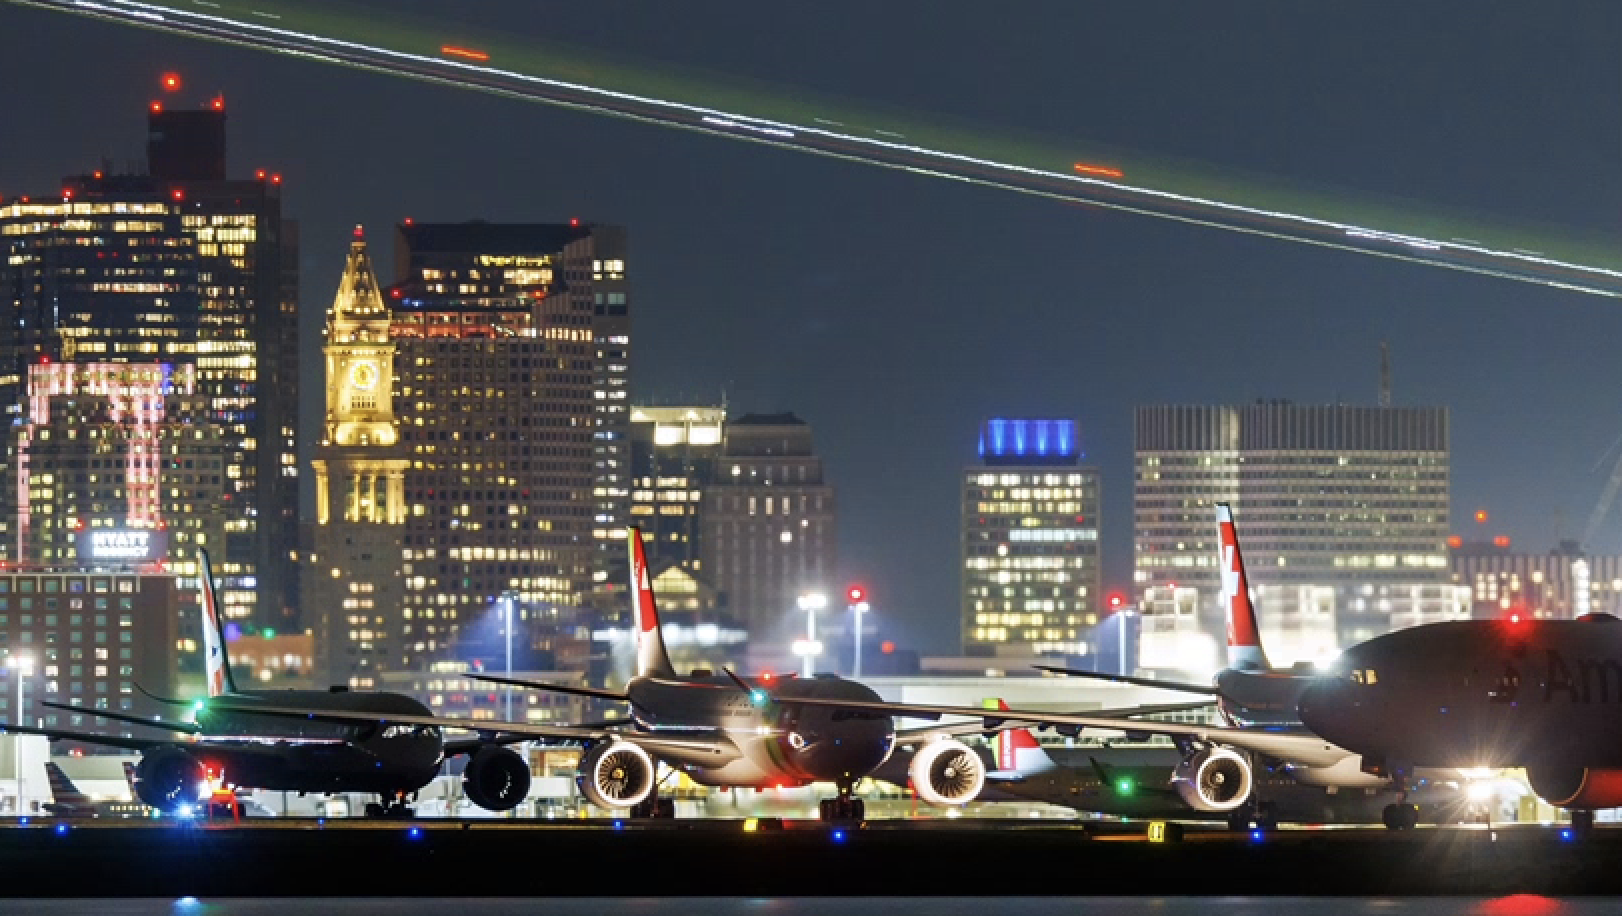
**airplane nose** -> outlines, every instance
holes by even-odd
[[[1356,703],[1351,694],[1356,686],[1346,678],[1317,678],[1303,690],[1299,700],[1299,711],[1301,722],[1314,733],[1327,740],[1337,743],[1344,743],[1353,722]]]

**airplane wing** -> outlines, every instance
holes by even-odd
[[[1112,682],[1216,697],[1221,695],[1220,690],[1214,686],[1156,679],[1061,667],[1036,665],[1037,670],[1074,677]]]
[[[171,739],[135,739],[62,729],[16,725],[0,723],[0,733],[10,733],[43,736],[53,741],[66,740],[136,751],[145,751],[157,747],[173,745],[178,743]]]
[[[581,686],[569,686],[522,680],[482,674],[463,673],[459,676],[474,680],[502,685],[554,692],[615,701],[625,701],[629,698],[624,692]]]
[[[390,724],[421,725],[485,733],[494,736],[492,740],[508,743],[539,738],[594,741],[612,738],[635,744],[649,751],[705,755],[713,759],[712,765],[719,766],[740,756],[736,746],[727,738],[683,738],[649,735],[634,730],[588,726],[550,725],[496,721],[477,721],[432,716],[379,714],[254,704],[234,705],[225,696],[208,700],[210,708],[245,714],[267,715],[332,722],[385,726]]]
[[[202,733],[201,727],[193,723],[177,722],[151,718],[147,718],[100,709],[95,709],[50,701],[41,701],[41,705],[48,707],[101,718],[190,735],[197,735]]]
[[[896,731],[896,744],[930,740],[934,738],[998,731],[998,727],[989,727],[983,722],[963,722],[910,729],[904,729]],[[1099,717],[1120,718],[1191,711],[1212,706],[1214,701],[1205,700],[1174,704],[1146,705],[1125,708],[1092,710],[1082,714]],[[984,710],[991,713],[996,710]]]
[[[1259,753],[1285,762],[1312,767],[1331,766],[1349,756],[1350,752],[1314,735],[1177,723],[1082,714],[1053,713],[1022,710],[993,710],[971,707],[794,697],[783,700],[786,705],[820,706],[880,712],[899,717],[932,718],[955,716],[981,720],[982,730],[992,731],[1015,726],[1046,726],[1119,731],[1135,734],[1158,735],[1222,744]]]

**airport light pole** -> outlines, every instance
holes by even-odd
[[[853,651],[853,679],[859,679],[861,675],[863,632],[863,615],[872,608],[866,600],[865,590],[860,586],[852,586],[847,589],[848,604],[854,618],[853,627],[854,640]]]
[[[819,591],[800,595],[798,601],[799,608],[806,613],[807,628],[804,640],[797,640],[792,650],[804,658],[802,673],[804,677],[812,677],[814,673],[814,658],[820,654],[822,648],[816,637],[816,611],[827,607],[827,596]]]
[[[503,594],[505,646],[505,676],[510,681],[513,675],[512,664],[513,613],[516,598],[516,594],[509,590]],[[507,722],[512,722],[512,684],[504,685],[504,717]]]
[[[25,724],[27,719],[23,716],[24,688],[24,679],[31,674],[33,666],[33,657],[25,654],[17,654],[6,657],[6,666],[11,669],[16,685],[16,707],[13,713],[15,723]],[[14,799],[14,813],[20,817],[22,813],[21,735],[13,734],[15,792]]]

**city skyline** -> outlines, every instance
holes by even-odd
[[[1087,463],[1101,467],[1103,589],[1130,588],[1131,410],[1143,404],[1234,404],[1281,397],[1303,404],[1373,404],[1378,386],[1378,341],[1391,341],[1397,405],[1447,405],[1454,416],[1453,530],[1468,534],[1474,509],[1490,509],[1493,529],[1532,551],[1578,533],[1605,480],[1589,470],[1621,428],[1601,407],[1622,382],[1605,345],[1622,326],[1613,306],[1559,293],[1102,214],[690,137],[659,134],[655,153],[643,128],[6,7],[0,49],[42,87],[18,102],[22,123],[61,123],[0,154],[0,195],[39,192],[107,157],[129,158],[160,70],[177,69],[233,106],[233,174],[268,165],[285,173],[287,211],[304,222],[303,302],[325,303],[340,270],[342,236],[357,221],[380,229],[403,220],[596,220],[626,225],[637,235],[638,361],[632,404],[714,402],[725,396],[738,413],[792,410],[814,425],[840,499],[841,577],[864,582],[907,639],[938,650],[957,641],[957,477],[974,456],[975,429],[990,415],[1075,415]],[[1552,42],[1533,14],[1502,10],[1449,39],[1452,18],[1428,17],[1384,49],[1379,72],[1338,79],[1329,70],[1385,35],[1367,22],[1334,20],[1343,30],[1270,65],[1299,67],[1326,117],[1304,117],[1287,139],[1255,127],[1289,101],[1262,85],[1273,71],[1243,57],[1272,36],[1259,12],[1241,13],[1251,42],[1226,52],[1194,46],[1200,15],[1165,26],[1170,47],[1192,59],[1161,77],[1092,43],[1064,69],[1030,68],[974,92],[958,78],[910,91],[882,78],[909,65],[950,77],[934,59],[841,58],[846,76],[817,72],[814,56],[789,47],[776,78],[848,93],[874,79],[888,103],[1060,132],[1077,122],[1025,101],[1043,76],[1097,135],[1162,104],[1181,130],[1138,126],[1135,142],[1323,181],[1591,228],[1609,228],[1622,194],[1612,137],[1579,113],[1616,107],[1615,48],[1567,47],[1557,96],[1591,93],[1568,107],[1516,92],[1518,52]],[[555,24],[588,42],[660,58],[652,25],[630,23],[622,36],[560,7]],[[376,168],[355,168],[358,139],[341,137],[326,109],[373,113]],[[771,78],[772,64],[716,41],[693,42],[692,59]],[[493,124],[527,154],[459,153],[457,124]],[[125,86],[85,81],[43,49],[83,45]],[[1095,11],[1091,32],[1127,32],[1149,14]],[[962,29],[944,14],[924,29],[929,48],[946,53]],[[1456,77],[1428,66],[1425,43],[1447,41]],[[901,29],[905,13],[879,12],[868,43]],[[981,360],[997,337],[1019,342],[1018,360]],[[725,28],[717,15],[664,24],[667,29]],[[1189,73],[1210,66],[1212,89],[1188,90]],[[1419,99],[1394,97],[1405,81],[1433,87]],[[1601,35],[1616,14],[1582,6]],[[310,440],[312,385],[305,385],[303,439]],[[834,27],[799,21],[813,43]],[[318,315],[305,308],[305,357]],[[1595,551],[1615,550],[1619,520]],[[1201,119],[1234,121],[1240,129],[1216,131]],[[1301,29],[1304,12],[1276,29]]]

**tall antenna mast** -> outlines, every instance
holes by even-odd
[[[1389,351],[1387,343],[1383,340],[1380,345],[1380,387],[1378,403],[1380,407],[1390,407],[1392,402]]]

